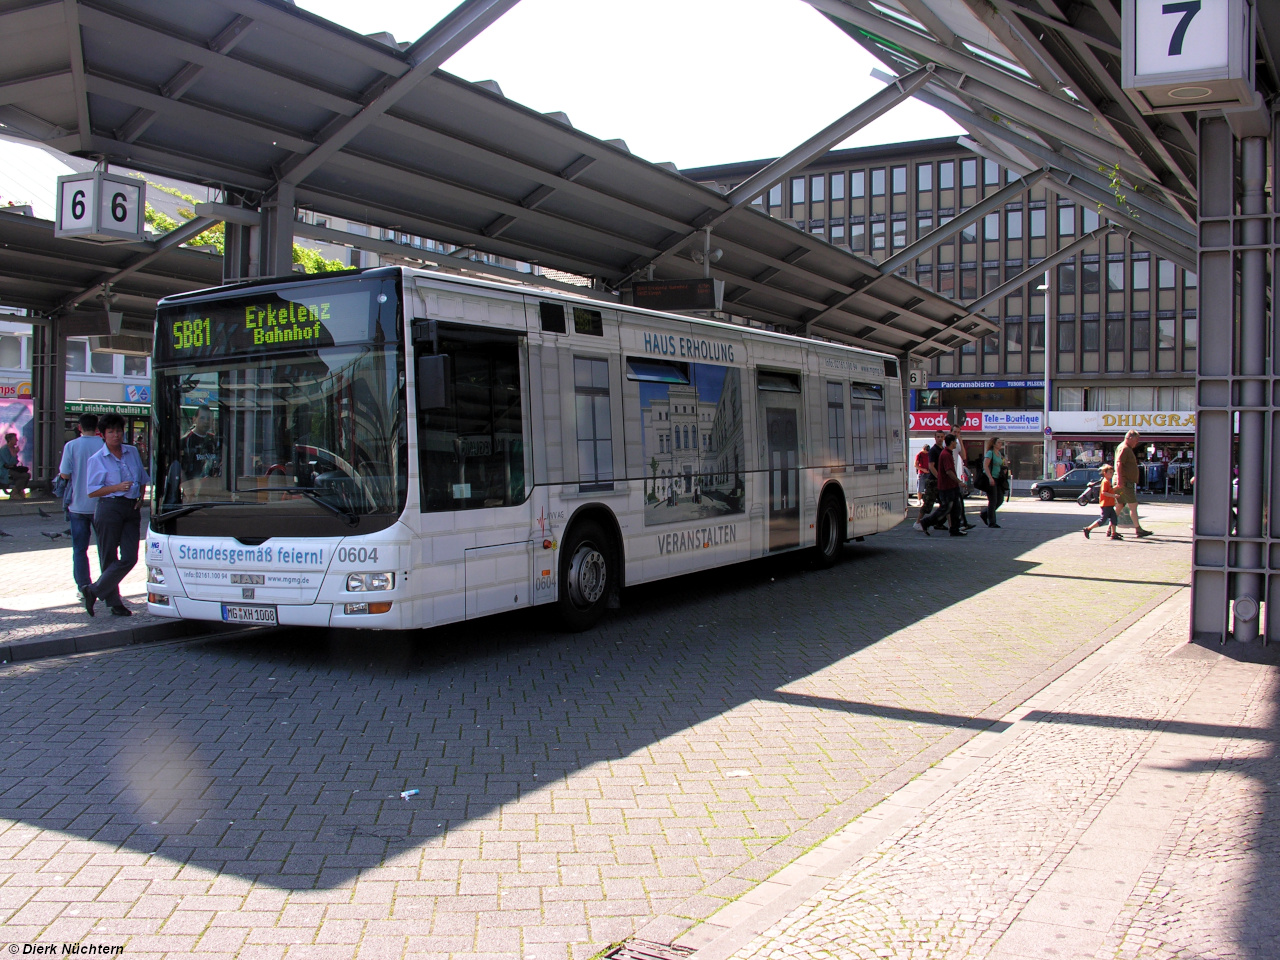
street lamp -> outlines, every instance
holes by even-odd
[[[1043,385],[1043,479],[1053,479],[1052,469],[1054,441],[1050,432],[1051,386],[1050,374],[1053,360],[1053,330],[1050,323],[1051,283],[1051,271],[1046,271],[1043,284],[1036,289],[1044,293],[1044,362]]]

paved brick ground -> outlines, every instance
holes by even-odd
[[[852,857],[829,842],[835,856],[850,861],[829,883],[740,950],[724,949],[734,938],[732,931],[694,955],[695,960],[781,958],[988,958],[992,960],[1174,958],[1274,958],[1280,955],[1280,915],[1273,900],[1280,880],[1280,759],[1275,750],[1280,722],[1280,654],[1252,649],[1253,663],[1185,642],[1189,610],[1184,593],[1006,718],[1008,729],[985,733],[948,758],[952,774],[931,772],[844,831]],[[725,928],[720,916],[685,939],[705,941]],[[768,883],[782,899],[787,878]],[[757,911],[769,901],[756,895]]]
[[[352,635],[298,631],[262,639],[125,650],[0,669],[0,921],[9,942],[82,940],[127,945],[127,956],[585,958],[637,932],[667,942],[749,890],[999,718],[1177,588],[1188,574],[1187,508],[1153,506],[1144,515],[1160,537],[1140,542],[1084,541],[1078,530],[1088,514],[1071,504],[1024,503],[1008,508],[1000,531],[977,530],[966,540],[927,538],[906,528],[850,548],[845,563],[823,572],[778,559],[629,591],[624,610],[593,632],[564,638],[533,616],[512,616],[414,635]]]
[[[50,517],[43,517],[30,505],[4,502],[6,509],[26,508],[22,514],[0,514],[0,549],[0,644],[37,638],[45,639],[77,635],[91,628],[95,633],[136,628],[161,621],[145,612],[145,567],[141,561],[121,585],[121,594],[134,611],[132,618],[111,617],[102,604],[91,621],[79,603],[73,579],[69,528],[61,511],[51,502],[43,507]],[[95,542],[89,548],[90,572],[96,577],[99,572]]]

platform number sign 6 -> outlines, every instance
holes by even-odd
[[[1171,36],[1168,48],[1169,57],[1182,56],[1184,43],[1188,28],[1195,17],[1201,10],[1202,5],[1201,0],[1180,0],[1180,2],[1164,3],[1161,8],[1164,15],[1172,15],[1181,14],[1181,18],[1175,27]]]
[[[100,196],[101,208],[99,223],[103,226],[118,229],[134,229],[141,212],[138,208],[139,189],[135,186],[104,180]]]

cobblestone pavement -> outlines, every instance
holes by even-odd
[[[130,618],[112,617],[99,605],[98,615],[90,621],[80,604],[73,579],[69,528],[61,510],[51,503],[46,507],[47,519],[36,512],[0,516],[0,531],[8,535],[0,537],[0,568],[4,569],[0,583],[0,643],[39,638],[74,636],[91,629],[96,633],[113,630],[133,629],[162,621],[145,612],[145,567],[141,560],[121,585],[121,593],[135,614]],[[90,569],[95,578],[99,571],[95,541],[89,547]]]
[[[1275,748],[1280,730],[1280,652],[1248,649],[1255,662],[1236,662],[1217,650],[1186,643],[1190,605],[1185,594],[1172,599],[1117,641],[1005,719],[1010,729],[982,734],[948,759],[958,775],[930,790],[905,790],[866,818],[901,821],[859,856],[826,886],[741,950],[699,950],[694,960],[730,954],[737,960],[768,958],[988,958],[992,960],[1178,958],[1273,960],[1280,955],[1280,914],[1274,903],[1280,880],[1280,761]],[[853,843],[877,831],[856,823],[845,831]]]
[[[1176,591],[1188,575],[1188,508],[1151,505],[1143,519],[1159,536],[1145,541],[1085,541],[1078,529],[1090,515],[1071,504],[1022,502],[1006,509],[1000,531],[976,530],[966,539],[928,538],[905,527],[850,547],[844,562],[824,572],[783,557],[627,591],[623,609],[594,631],[564,637],[530,614],[411,634],[278,633],[264,638],[136,648],[0,668],[0,922],[8,942],[123,944],[129,956],[586,958],[633,934],[668,943],[746,893],[966,742]],[[1049,842],[1011,817],[1009,847],[1030,863]],[[1095,729],[1082,724],[1048,728],[1048,755]],[[1105,754],[1111,771],[1127,762],[1119,745]],[[1116,724],[1124,737],[1143,737],[1140,725]],[[1007,801],[975,796],[998,811]]]

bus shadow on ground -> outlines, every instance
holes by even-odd
[[[1038,513],[1017,538],[932,542],[906,525],[863,544],[849,544],[841,563],[825,571],[796,556],[771,558],[627,589],[623,607],[590,632],[565,636],[539,611],[414,632],[385,634],[290,629],[242,640],[210,641],[36,665],[7,681],[0,817],[291,890],[338,887],[406,850],[440,840],[447,832],[597,764],[623,759],[752,701],[823,708],[813,697],[796,698],[780,690],[940,611],[1033,568],[1025,551],[1080,527],[1075,514]],[[936,741],[952,729],[975,725],[971,716],[853,704],[844,710],[880,722],[918,722]],[[720,779],[724,774],[693,764],[688,776]]]

